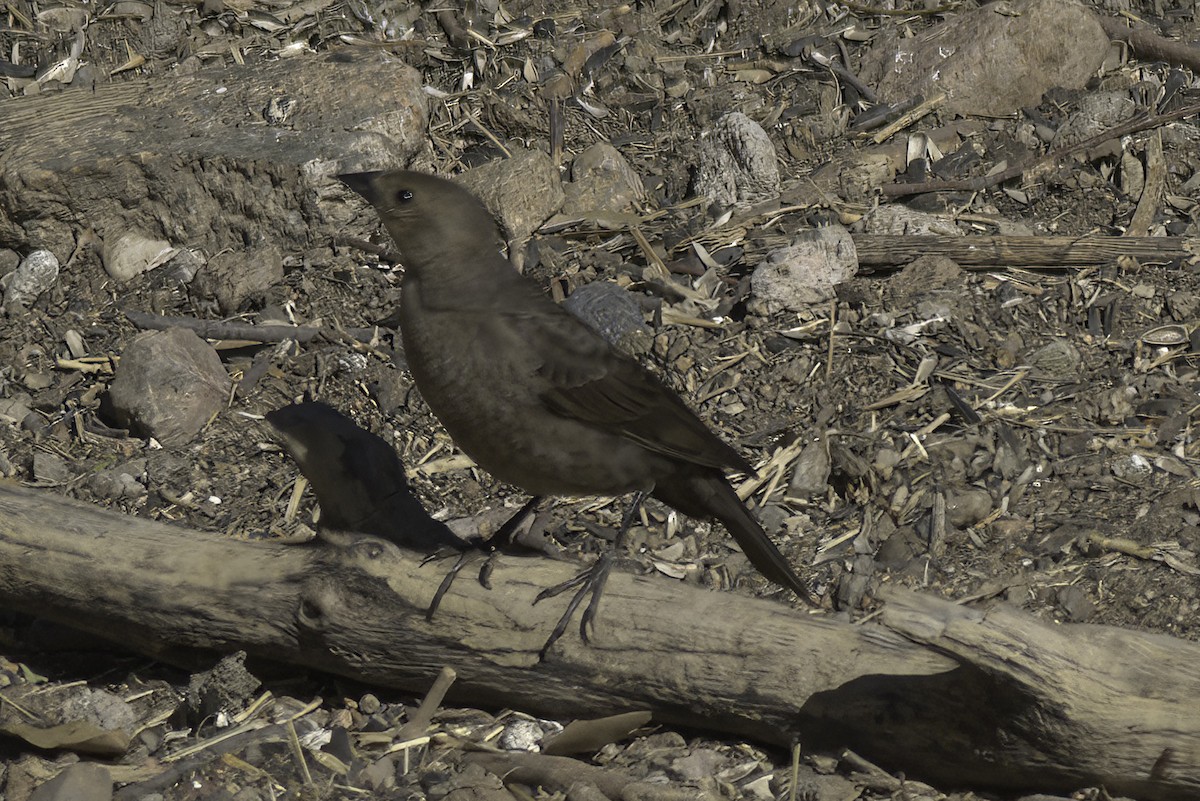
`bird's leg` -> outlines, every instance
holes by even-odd
[[[501,525],[493,536],[486,541],[493,551],[505,549],[512,545],[515,538],[515,534],[520,525],[528,516],[534,512],[543,500],[543,496],[532,496],[521,508]]]
[[[490,576],[494,566],[494,560],[496,552],[510,549],[515,539],[516,532],[525,519],[534,512],[543,500],[543,496],[532,496],[517,512],[508,519],[484,545],[491,550],[488,557],[480,569],[478,579],[480,584],[486,588],[491,590]]]
[[[533,603],[556,596],[570,589],[578,588],[540,652],[539,658],[543,660],[551,647],[565,632],[571,618],[586,596],[591,596],[580,622],[580,636],[585,643],[590,643],[588,631],[590,627],[594,633],[600,599],[615,558],[615,554],[624,548],[627,533],[648,493],[640,490],[635,495],[633,502],[623,518],[612,549],[606,552],[589,568],[565,582],[540,592]]]
[[[492,569],[494,555],[498,549],[505,549],[511,546],[515,531],[523,520],[533,511],[542,500],[541,496],[534,496],[528,501],[498,529],[493,537],[485,541],[472,543],[465,549],[458,552],[458,558],[439,586],[426,613],[426,621],[431,621],[443,598],[450,588],[458,574],[465,565],[473,550],[488,552],[488,557],[480,569],[479,583],[486,588],[491,589],[489,577]],[[430,562],[447,558],[456,552],[445,549],[441,549],[422,560],[422,566]]]

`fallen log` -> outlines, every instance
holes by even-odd
[[[1177,259],[1194,259],[1200,252],[1200,244],[1195,237],[1038,236],[971,236],[907,235],[854,235],[854,241],[860,265],[884,268],[902,266],[922,256],[946,256],[966,269],[992,269],[1000,267],[1045,267],[1064,268],[1107,264],[1123,256],[1145,262],[1168,263]]]
[[[886,765],[935,782],[961,786],[1049,790],[1103,784],[1112,792],[1145,799],[1190,799],[1200,794],[1199,645],[1161,635],[1097,626],[1052,626],[1002,606],[983,612],[907,593],[892,593],[882,623],[856,626],[830,616],[809,615],[775,601],[698,588],[657,576],[613,575],[600,610],[596,641],[587,647],[572,632],[540,663],[537,652],[562,609],[557,603],[531,604],[538,590],[568,578],[574,566],[544,558],[501,557],[493,570],[491,591],[464,577],[454,584],[431,623],[423,614],[445,571],[420,564],[420,556],[366,535],[343,547],[231,541],[223,536],[124,516],[44,493],[0,484],[0,603],[102,635],[160,659],[176,648],[247,652],[419,693],[446,664],[459,673],[449,700],[493,708],[507,706],[564,719],[649,709],[657,719],[786,746],[797,736],[807,749],[847,746]]]

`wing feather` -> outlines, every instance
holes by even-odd
[[[545,385],[540,398],[555,413],[595,425],[619,431],[622,435],[654,452],[699,465],[753,472],[751,466],[731,447],[714,434],[676,394],[636,361],[615,351],[598,335],[564,310],[554,306],[556,313],[523,318],[517,324],[529,336],[538,338],[539,375]]]

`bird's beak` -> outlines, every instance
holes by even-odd
[[[339,174],[337,178],[369,202],[374,204],[378,196],[375,180],[378,176],[383,175],[382,171],[370,171],[366,172]]]

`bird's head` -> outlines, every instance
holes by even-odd
[[[495,220],[481,201],[465,188],[449,180],[413,171],[393,170],[342,174],[337,178],[373,205],[398,247],[407,268],[419,270],[445,256],[466,256],[479,249],[495,249],[497,230]]]

